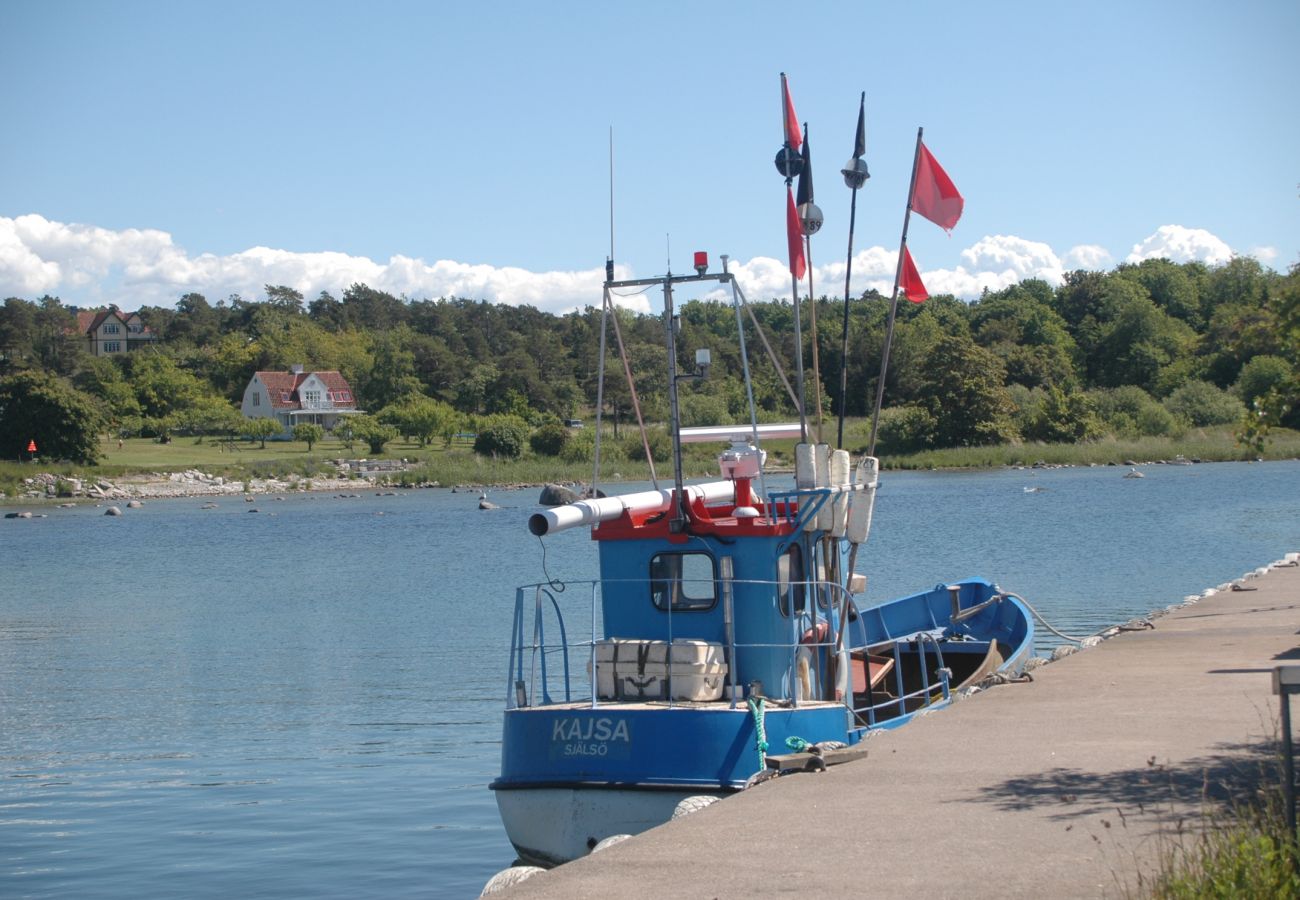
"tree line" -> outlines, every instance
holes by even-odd
[[[47,454],[94,459],[93,440],[58,441],[75,420],[93,431],[165,437],[172,432],[219,434],[239,430],[237,406],[253,371],[304,367],[342,372],[366,412],[340,437],[370,441],[400,433],[426,441],[467,429],[497,435],[482,449],[514,455],[531,439],[539,453],[561,444],[557,422],[590,414],[597,401],[601,312],[594,306],[557,316],[531,308],[457,298],[409,299],[356,283],[336,297],[325,290],[309,302],[291,286],[267,284],[262,301],[184,294],[174,307],[143,307],[137,311],[159,340],[144,351],[94,358],[76,329],[76,309],[53,297],[6,299],[0,314],[0,456],[21,459],[34,425],[51,420],[25,411],[55,402],[65,423]],[[1300,266],[1280,275],[1246,257],[1218,266],[1157,260],[1068,274],[1059,286],[1031,279],[967,302],[945,295],[900,305],[886,381],[880,440],[882,452],[1018,441],[1081,441],[1099,437],[1174,434],[1193,426],[1236,424],[1247,442],[1263,440],[1269,427],[1299,425],[1297,361],[1300,353]],[[871,290],[849,304],[847,361],[841,359],[842,304],[825,296],[816,301],[819,383],[808,372],[808,404],[819,398],[826,415],[868,416],[874,401],[890,300]],[[709,347],[714,362],[709,378],[681,383],[685,425],[748,421],[734,306],[729,303],[695,300],[680,305],[678,343],[686,372],[696,348]],[[663,317],[619,310],[618,324],[643,411],[654,422],[668,417]],[[747,315],[743,317],[755,398],[764,420],[789,419],[794,408]],[[793,305],[774,300],[750,306],[786,374],[795,360]],[[626,423],[632,405],[611,329],[604,393],[605,415]],[[801,313],[807,343],[813,302],[805,299]],[[840,398],[841,366],[848,388]]]

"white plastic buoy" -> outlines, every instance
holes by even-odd
[[[814,459],[817,488],[827,488],[831,485],[829,460],[830,454],[829,444],[819,443],[814,446]],[[815,528],[822,530],[828,530],[832,527],[834,515],[833,508],[833,497],[828,496],[815,517]]]
[[[830,483],[832,487],[843,488],[850,484],[850,472],[851,468],[850,455],[846,450],[837,449],[830,454]],[[833,499],[831,532],[833,536],[839,538],[844,536],[847,527],[849,495],[846,491],[835,495]]]
[[[677,819],[719,802],[720,798],[715,796],[703,795],[695,795],[684,798],[677,804],[670,818]]]
[[[814,450],[812,445],[805,443],[800,443],[795,446],[795,476],[796,488],[802,490],[816,488],[816,470]]]
[[[500,892],[519,883],[536,874],[547,871],[539,866],[514,866],[496,873],[487,883],[479,895],[481,897]]]
[[[863,544],[866,540],[870,529],[875,495],[878,485],[878,460],[873,457],[867,457],[858,463],[857,474],[858,483],[864,487],[850,496],[846,535],[852,544]]]

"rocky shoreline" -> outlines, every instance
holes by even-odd
[[[283,479],[265,479],[233,480],[192,469],[181,472],[134,474],[113,479],[103,478],[85,479],[42,472],[24,480],[22,493],[9,498],[0,492],[0,505],[11,505],[26,502],[126,501],[151,499],[204,498],[311,492],[354,492],[358,490],[445,487],[437,482],[417,485],[393,485],[378,477],[306,477],[290,475]],[[582,485],[540,484],[470,484],[450,486],[450,491],[507,492],[542,488],[541,504],[552,505],[569,502],[581,495]]]

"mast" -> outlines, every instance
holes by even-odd
[[[860,108],[853,156],[841,172],[852,193],[846,265],[841,353],[841,366],[837,447],[843,448],[843,436],[847,399],[847,371],[851,276],[856,210],[857,193],[870,176],[867,166],[862,157],[865,153],[865,90],[860,96]]]
[[[874,456],[879,418],[883,401],[883,396],[898,302],[899,287],[914,196],[922,142],[923,128],[918,127],[918,131],[907,204],[901,237],[885,340],[872,420],[867,456]]]

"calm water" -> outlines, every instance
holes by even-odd
[[[51,510],[47,519],[0,521],[0,896],[105,898],[204,897],[471,897],[513,857],[486,786],[496,772],[513,586],[542,579],[542,549],[524,527],[536,493],[493,495],[504,509],[480,513],[476,494],[423,491],[384,496],[225,500],[209,511],[197,500],[156,501],[111,519],[101,509]],[[1062,630],[1084,633],[1175,602],[1300,548],[1300,462],[1147,468],[1144,480],[1126,480],[1119,469],[885,475],[871,541],[859,561],[876,600],[961,576],[983,574],[1024,595]],[[552,576],[587,578],[595,550],[584,531],[546,538],[547,565]]]

